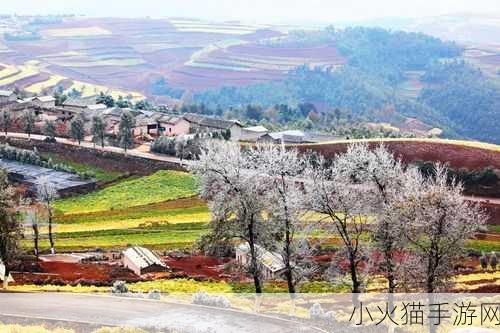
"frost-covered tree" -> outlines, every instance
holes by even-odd
[[[247,268],[253,277],[256,293],[262,293],[260,266],[258,262],[259,251],[258,246],[266,242],[266,238],[271,234],[266,228],[265,218],[263,212],[266,205],[263,195],[268,186],[265,178],[260,175],[252,165],[251,155],[236,144],[223,141],[212,140],[206,143],[202,150],[199,161],[191,165],[190,169],[199,180],[201,197],[207,200],[212,214],[212,232],[211,236],[213,240],[233,238],[238,238],[242,240],[248,245],[250,262]]]
[[[274,229],[275,237],[273,237],[270,246],[272,250],[281,254],[285,268],[285,277],[287,282],[289,293],[295,293],[296,285],[302,279],[314,272],[315,266],[307,259],[311,253],[311,248],[306,238],[310,225],[303,221],[307,211],[305,196],[301,183],[296,180],[302,176],[305,168],[305,164],[303,159],[296,150],[285,150],[283,146],[267,145],[261,145],[250,151],[258,173],[265,179],[268,189],[265,193],[267,206],[265,211],[269,222]]]
[[[49,241],[51,249],[51,253],[55,255],[55,247],[53,235],[53,206],[54,202],[58,197],[58,192],[54,186],[47,177],[42,177],[39,181],[37,185],[37,196],[38,200],[42,203],[46,211],[47,215]]]
[[[356,171],[366,163],[365,158],[359,154],[360,146],[354,145],[349,147],[346,153],[339,155],[330,163],[321,156],[317,156],[310,161],[307,174],[309,178],[305,183],[309,196],[310,208],[324,216],[320,221],[326,232],[336,234],[340,237],[348,262],[352,292],[356,294],[362,291],[362,273],[359,267],[367,253],[367,248],[363,241],[362,237],[368,230],[368,221],[367,216],[370,210],[367,200],[370,189],[364,185],[364,181]]]
[[[462,185],[454,181],[450,183],[447,174],[447,169],[441,165],[437,165],[434,175],[426,178],[416,173],[412,179],[408,179],[410,185],[406,185],[401,193],[399,204],[393,206],[399,219],[403,224],[403,232],[404,238],[417,257],[419,266],[414,275],[416,285],[421,285],[427,293],[433,293],[445,287],[454,273],[453,265],[463,253],[465,241],[474,235],[480,226],[486,221],[486,217],[482,211],[477,205],[466,200],[462,195],[463,189]]]
[[[414,168],[405,169],[404,165],[398,160],[384,146],[379,146],[373,149],[369,149],[368,145],[363,144],[352,147],[352,154],[357,156],[356,163],[352,165],[352,174],[348,176],[352,179],[356,178],[359,183],[366,188],[365,204],[369,209],[374,222],[371,229],[372,246],[380,256],[379,270],[384,274],[388,282],[388,293],[395,293],[400,265],[396,260],[397,253],[401,251],[404,244],[401,240],[401,226],[392,206],[399,201],[399,196],[408,177],[413,177]]]
[[[12,119],[10,114],[9,111],[5,110],[4,110],[0,112],[0,125],[5,135],[6,136],[7,136],[8,130],[12,124]]]
[[[19,222],[14,200],[14,191],[9,185],[6,172],[0,169],[0,261],[4,264],[5,268],[3,279],[3,287],[6,288],[8,284],[9,270],[10,265],[18,250],[18,243],[22,235],[22,228]]]

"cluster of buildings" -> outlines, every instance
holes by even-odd
[[[245,127],[237,120],[227,120],[196,114],[187,114],[179,115],[156,111],[114,107],[109,108],[103,104],[98,104],[95,97],[91,98],[68,98],[60,105],[56,105],[56,99],[52,96],[38,96],[26,98],[20,98],[12,91],[0,90],[0,110],[7,110],[13,113],[13,119],[19,119],[22,113],[30,109],[37,115],[37,122],[40,127],[44,121],[49,120],[65,125],[75,117],[81,115],[87,120],[88,131],[90,128],[90,121],[92,117],[98,115],[102,117],[106,125],[106,133],[111,134],[117,134],[121,116],[126,110],[135,116],[134,137],[151,140],[159,136],[183,136],[198,133],[211,133],[216,132],[230,134],[231,140],[236,141],[255,143],[312,143],[336,140],[334,136],[320,135],[315,135],[296,130],[291,130],[279,132],[272,132],[263,126]]]

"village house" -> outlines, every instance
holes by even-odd
[[[285,270],[285,266],[282,257],[277,253],[269,251],[259,245],[255,245],[255,249],[256,249],[259,268],[262,274],[262,277],[266,280],[270,280],[277,279],[281,277]],[[244,266],[248,265],[251,259],[250,256],[250,248],[248,243],[244,243],[237,246],[236,251],[236,260],[237,264]]]
[[[151,111],[142,111],[142,113],[136,117],[136,128],[134,128],[134,135],[137,136],[143,135],[156,136],[166,135],[164,136],[180,136],[189,134],[190,123],[182,117],[169,115],[164,113]]]
[[[4,90],[0,90],[0,104],[6,104],[14,102],[17,100],[17,95],[12,91]]]
[[[52,96],[42,96],[38,97],[39,96],[32,98],[30,102],[35,106],[43,108],[51,108],[55,107],[55,105],[56,99]]]
[[[160,135],[171,136],[180,136],[189,134],[190,130],[190,124],[185,118],[181,117],[173,116],[163,115],[157,119],[158,127]]]
[[[129,248],[122,253],[122,262],[124,267],[129,269],[139,276],[147,273],[158,272],[165,272],[168,268],[161,260],[159,256],[154,253],[150,250],[142,247],[135,246]]]
[[[107,107],[103,104],[97,104],[96,101],[95,97],[91,98],[69,98],[61,104],[64,109],[75,111],[88,111],[105,110]]]
[[[241,137],[242,130],[242,126],[239,121],[233,120],[226,120],[194,114],[187,113],[183,117],[190,125],[190,133],[208,133],[229,131],[231,135],[231,141],[239,141]]]
[[[262,126],[252,126],[254,127],[250,127],[242,128],[241,132],[240,141],[245,142],[255,142],[260,138],[264,136],[269,133],[268,129]]]

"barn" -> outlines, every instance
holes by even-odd
[[[165,272],[168,268],[161,260],[159,256],[154,253],[150,250],[142,247],[135,246],[129,248],[122,253],[123,255],[122,260],[123,266],[129,269],[139,276],[147,273],[158,272]]]

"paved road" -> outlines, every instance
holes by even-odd
[[[68,321],[73,322],[115,326],[154,327],[166,329],[175,329],[185,332],[236,332],[240,333],[251,332],[267,333],[290,332],[321,332],[321,330],[306,326],[295,322],[234,311],[195,306],[187,304],[181,304],[106,296],[54,293],[0,293],[0,316],[13,317],[27,317],[34,320],[38,319]]]
[[[139,149],[129,149],[127,152],[128,155],[140,157],[153,160],[163,161],[180,164],[187,164],[185,160],[181,161],[179,158],[163,155],[142,151]],[[117,153],[124,154],[124,150],[122,148],[110,146],[106,146],[103,148],[98,146],[94,148],[94,143],[87,141],[82,141],[80,146],[93,149],[100,151],[112,152]],[[56,137],[58,143],[74,146],[78,146],[78,142],[65,138]],[[26,139],[28,139],[28,135],[24,133],[8,132],[8,137]],[[30,137],[31,140],[42,141],[47,137],[43,135],[32,134]],[[2,133],[2,137],[6,134]]]

